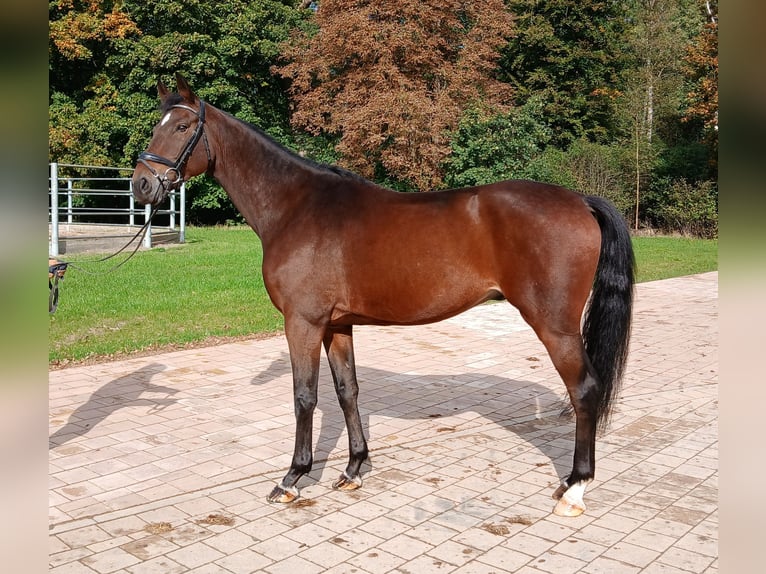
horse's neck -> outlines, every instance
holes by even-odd
[[[266,240],[276,230],[285,228],[287,222],[304,201],[306,194],[310,192],[305,183],[311,179],[307,172],[310,168],[255,130],[226,114],[219,112],[222,118],[216,131],[216,163],[213,174],[229,196],[233,203],[262,240]]]

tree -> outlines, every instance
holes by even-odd
[[[668,146],[658,137],[659,127],[668,133],[677,122],[682,90],[679,53],[683,53],[694,28],[694,21],[686,16],[686,8],[691,0],[634,0],[625,4],[627,17],[630,23],[627,29],[626,42],[631,65],[625,71],[622,89],[617,98],[616,124],[621,127],[620,139],[622,144],[632,155],[633,189],[633,225],[636,230],[639,226],[644,190],[649,186],[660,155]]]
[[[642,135],[650,145],[656,130],[658,116],[674,116],[679,106],[682,89],[682,61],[678,56],[684,52],[693,32],[685,30],[685,18],[681,18],[683,9],[688,10],[689,0],[636,0],[634,10],[634,23],[629,36],[629,42],[635,62],[634,72],[628,88],[639,92],[643,101]]]
[[[280,142],[318,161],[341,163],[385,185],[402,190],[427,189],[522,176],[557,182],[614,198],[623,210],[630,196],[634,222],[681,227],[674,210],[717,209],[718,0],[506,0],[457,1],[373,0],[154,0],[50,0],[49,5],[49,160],[73,164],[130,166],[146,144],[157,118],[156,80],[171,82],[177,70],[184,74],[206,101],[262,128]],[[190,222],[216,223],[240,217],[213,178],[199,177],[187,185]],[[688,229],[714,225],[707,214]]]
[[[452,139],[451,152],[445,163],[446,183],[454,188],[485,184],[507,179],[529,177],[528,166],[540,156],[550,139],[551,131],[542,115],[542,102],[534,97],[521,107],[515,108],[506,113],[487,116],[479,110],[470,109],[463,117]]]
[[[289,91],[294,104],[292,120],[294,126],[314,134],[326,134],[339,139],[336,148],[346,166],[368,177],[393,178],[423,191],[440,185],[443,176],[441,166],[450,149],[449,133],[456,128],[464,108],[483,105],[505,112],[510,96],[508,86],[494,78],[498,53],[511,33],[512,20],[502,0],[484,0],[468,3],[456,0],[428,1],[404,0],[322,0],[317,11],[315,29],[295,35],[284,47],[285,63],[275,70],[290,81]]]
[[[706,23],[702,31],[688,48],[684,60],[684,69],[692,85],[686,96],[686,108],[683,120],[688,122],[696,120],[702,121],[708,139],[712,141],[717,150],[718,114],[718,4],[716,0],[698,0],[706,19]]]
[[[626,19],[622,3],[599,0],[510,0],[509,6],[516,18],[516,34],[505,49],[501,63],[502,77],[507,79],[515,89],[515,103],[520,106],[533,96],[541,97],[545,102],[545,114],[550,120],[553,130],[553,144],[564,150],[572,141],[585,137],[593,141],[607,141],[613,135],[612,122],[615,98],[621,88],[620,78],[627,61],[625,57],[623,33]]]
[[[135,38],[140,35],[140,31],[120,0],[52,0],[49,5],[49,64],[50,74],[49,83],[51,92],[65,92],[81,98],[90,83],[92,77],[102,70],[108,55],[111,42],[119,38]]]
[[[197,0],[159,0],[149,3],[132,0],[108,2],[101,0],[57,0],[51,6],[50,44],[51,62],[51,103],[74,107],[81,114],[94,115],[84,120],[71,114],[57,115],[54,129],[66,129],[66,123],[102,126],[110,122],[115,126],[120,122],[102,117],[103,113],[120,118],[125,125],[120,135],[102,143],[105,154],[124,164],[124,157],[134,158],[145,143],[156,114],[156,82],[161,78],[167,80],[180,70],[213,103],[248,121],[283,132],[287,126],[287,101],[280,82],[269,73],[278,56],[278,47],[306,14],[292,7],[293,2],[230,0],[214,3]]]
[[[120,2],[93,0],[78,2],[74,0],[55,0],[50,4],[49,49],[49,82],[50,98],[49,153],[51,161],[109,165],[114,132],[119,131],[122,118],[116,112],[114,93],[104,80],[103,72],[112,44],[119,39],[135,39],[141,35],[135,23],[124,10]]]

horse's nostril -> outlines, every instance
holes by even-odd
[[[142,203],[147,200],[151,193],[152,189],[151,181],[145,177],[135,177],[132,182],[132,190],[137,202]]]

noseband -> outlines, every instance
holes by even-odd
[[[205,104],[204,100],[199,100],[199,111],[182,104],[173,105],[170,109],[177,108],[189,110],[197,116],[198,122],[191,137],[187,142],[176,160],[174,161],[148,151],[144,151],[138,155],[138,162],[144,165],[159,181],[165,191],[177,188],[184,180],[183,171],[186,164],[195,147],[201,138],[204,142],[208,161],[207,171],[209,171],[212,161],[207,137],[204,132],[205,116]],[[159,163],[168,167],[162,175],[147,162]]]

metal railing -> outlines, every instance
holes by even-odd
[[[131,178],[132,168],[107,167],[54,163],[50,163],[49,194],[49,223],[50,229],[49,256],[59,256],[60,224],[68,224],[124,227],[128,228],[143,225],[151,215],[151,206],[137,206],[133,195]],[[178,191],[169,194],[169,208],[158,210],[152,223],[148,227],[142,244],[146,248],[152,248],[152,226],[163,229],[175,230],[178,223],[179,243],[185,243],[185,184]],[[168,227],[163,227],[156,224],[158,216],[168,216]]]

